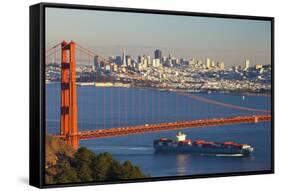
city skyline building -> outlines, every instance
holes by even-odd
[[[127,55],[126,56],[126,65],[130,67],[132,66],[132,61],[131,56]]]
[[[250,60],[248,59],[245,60],[245,65],[244,70],[247,70],[250,66]]]
[[[124,47],[122,54],[122,64],[123,66],[127,66],[126,59],[126,51]]]
[[[100,67],[99,62],[99,57],[96,55],[94,58],[94,64],[95,68],[99,68]]]
[[[211,62],[210,58],[207,58],[206,61],[206,67],[209,69],[211,66]]]
[[[160,59],[161,61],[162,57],[162,51],[160,49],[156,49],[154,52],[154,58],[156,59]]]
[[[116,56],[115,61],[116,64],[121,65],[122,64],[122,60],[121,56]]]

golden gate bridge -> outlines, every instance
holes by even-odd
[[[190,128],[195,128],[215,126],[220,126],[233,124],[252,123],[264,122],[271,121],[271,111],[266,110],[239,106],[221,102],[184,92],[180,92],[174,91],[176,94],[189,97],[196,100],[206,103],[234,109],[238,110],[258,112],[263,114],[256,115],[228,117],[221,118],[205,119],[186,121],[169,122],[161,123],[155,123],[149,124],[119,127],[103,129],[99,129],[88,131],[79,131],[77,115],[78,111],[77,102],[76,71],[76,50],[78,50],[92,59],[98,56],[102,65],[110,64],[110,61],[106,58],[72,41],[70,42],[63,41],[63,42],[57,44],[46,51],[46,59],[52,56],[56,56],[60,51],[61,68],[60,113],[60,133],[59,134],[52,135],[63,139],[67,142],[66,143],[76,149],[79,147],[79,140],[83,140],[108,137],[129,135],[134,134],[139,134],[169,130],[176,130]]]

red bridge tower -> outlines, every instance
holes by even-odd
[[[78,135],[77,116],[77,104],[76,81],[76,72],[75,49],[75,44],[72,40],[70,43],[63,41],[61,44],[61,115],[60,134],[64,136],[66,139],[67,144],[72,146],[73,148],[77,149],[79,145]]]

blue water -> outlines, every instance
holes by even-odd
[[[96,152],[109,152],[113,154],[113,157],[121,161],[129,160],[140,167],[143,172],[154,177],[167,176],[233,172],[265,170],[271,169],[271,125],[269,121],[264,123],[231,125],[219,127],[209,127],[203,128],[182,130],[191,140],[202,139],[213,141],[234,141],[240,143],[244,143],[251,144],[255,149],[253,153],[250,157],[233,156],[213,156],[182,154],[155,154],[152,145],[153,140],[162,137],[173,138],[178,131],[166,131],[155,133],[149,133],[145,134],[80,141],[80,146],[84,146]],[[245,115],[253,115],[259,113],[246,111],[236,110],[215,105],[206,104],[194,99],[176,94],[172,92],[132,88],[110,88],[78,87],[78,122],[79,130],[90,130],[141,124],[191,120],[198,119],[215,118]],[[246,95],[244,101],[241,95],[235,94],[224,94],[214,93],[210,94],[202,93],[195,93],[197,95],[226,103],[247,107],[270,110],[271,101],[269,97]],[[47,129],[49,133],[59,133],[60,103],[60,84],[49,84],[46,91]]]

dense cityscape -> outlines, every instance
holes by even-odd
[[[171,90],[195,92],[232,92],[255,93],[270,93],[271,89],[271,64],[260,64],[252,63],[249,59],[237,66],[226,68],[223,61],[216,61],[209,58],[202,60],[179,58],[168,55],[167,57],[162,55],[162,51],[158,49],[154,51],[154,58],[145,55],[134,58],[126,54],[126,50],[124,49],[121,56],[112,56],[105,58],[97,56],[92,60],[90,64],[81,64],[77,63],[76,71],[77,75],[77,85],[82,86],[86,85],[100,87],[144,87],[155,88],[163,90]],[[46,65],[46,83],[59,82],[61,73],[60,63],[53,61]]]

